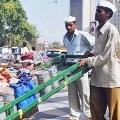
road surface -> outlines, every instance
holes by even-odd
[[[53,96],[49,98],[38,106],[39,108],[39,112],[37,113],[33,116],[32,115],[32,120],[66,120],[69,115],[69,111],[68,96],[67,89],[67,88],[60,91],[59,92],[54,94]],[[82,112],[82,109],[81,112],[80,120],[87,120],[84,116]],[[106,118],[108,118],[108,112],[106,115]]]

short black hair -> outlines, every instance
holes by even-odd
[[[107,18],[110,19],[113,15],[113,11],[109,8],[106,7],[105,10],[106,8],[106,12],[107,12],[111,15]]]
[[[109,19],[113,16],[113,12],[110,8],[106,7],[99,6],[102,8],[100,9],[102,9],[106,12],[110,14],[108,18]]]
[[[35,46],[32,46],[32,50],[35,51],[36,50]]]
[[[27,45],[27,43],[25,42],[23,42],[23,46],[26,47]]]

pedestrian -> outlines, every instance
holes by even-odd
[[[32,46],[31,51],[32,52],[36,51],[36,47],[34,46]]]
[[[31,52],[33,53],[33,58],[32,63],[34,63],[34,65],[41,64],[43,63],[43,58],[39,51],[37,51],[35,46],[32,46]]]
[[[91,116],[89,102],[89,86],[88,73],[85,73],[82,77],[73,82],[68,85],[68,95],[70,110],[70,117],[66,120],[79,120],[80,118],[80,107],[82,107],[83,112],[85,116],[86,117],[90,120]],[[94,37],[91,35],[89,33],[77,30],[76,25],[76,18],[72,16],[70,16],[65,19],[65,25],[67,32],[64,37],[63,40],[64,46],[65,46],[67,50],[67,54],[70,55],[84,55],[85,52],[92,49],[92,46],[94,42]],[[74,58],[69,58],[68,57],[67,62],[78,62],[79,59],[78,58],[72,59]],[[80,103],[81,100],[81,105]]]
[[[107,106],[109,110],[109,120],[120,120],[120,39],[119,34],[117,29],[114,25],[110,23],[109,19],[112,17],[114,12],[116,12],[116,10],[115,6],[111,3],[107,1],[100,1],[97,6],[96,10],[95,19],[98,23],[99,24],[96,30],[95,41],[95,47],[94,56],[92,57],[84,58],[80,60],[80,66],[84,66],[86,64],[90,67],[92,67],[92,78],[90,84],[90,103],[92,118],[94,120],[105,120],[105,118],[104,116],[106,112]]]
[[[30,52],[27,46],[27,42],[23,42],[23,47],[21,49],[21,53],[22,55],[26,54]]]

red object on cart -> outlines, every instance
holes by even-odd
[[[23,55],[21,55],[21,60],[32,59],[33,59],[33,52],[29,52],[31,53],[27,53]]]

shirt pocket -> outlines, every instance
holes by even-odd
[[[99,39],[98,44],[99,52],[101,52],[104,48],[106,45],[106,39],[103,37]]]

